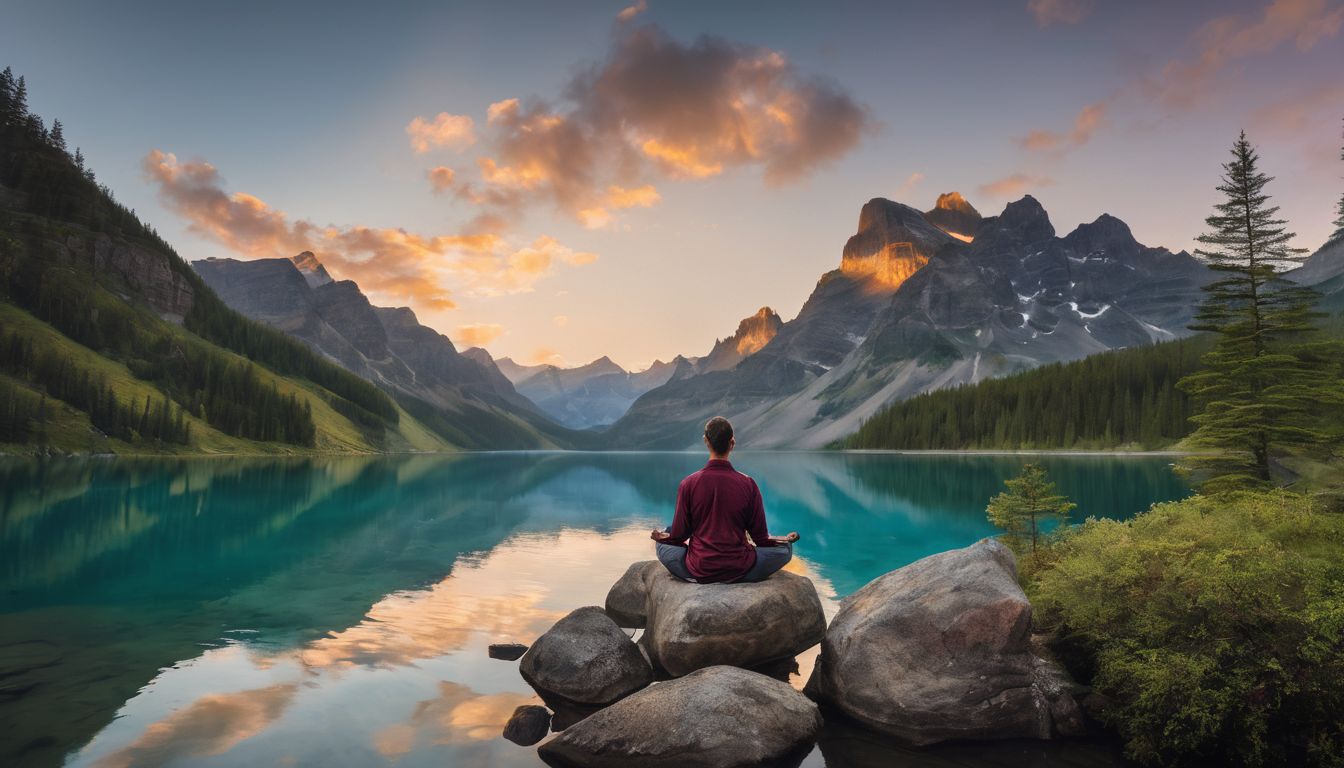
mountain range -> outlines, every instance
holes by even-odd
[[[763,307],[754,314],[743,319],[732,336],[717,340],[707,355],[696,357],[677,356],[668,362],[656,361],[645,370],[635,372],[627,371],[606,356],[579,367],[563,368],[550,364],[522,365],[507,357],[492,361],[517,389],[549,415],[564,425],[578,429],[606,426],[618,420],[641,395],[670,381],[713,371],[730,369],[759,350],[773,338],[783,323],[778,314],[768,307]],[[484,364],[490,356],[484,349],[475,349],[467,351]]]
[[[208,259],[192,262],[193,268],[216,294],[239,313],[289,334],[346,369],[390,392],[401,406],[454,446],[473,448],[536,448],[575,447],[574,438],[527,398],[521,395],[493,363],[476,355],[461,354],[447,337],[420,323],[410,307],[374,307],[353,280],[333,280],[311,251],[293,257],[250,260]]]
[[[1107,214],[1058,238],[1045,210],[1030,195],[1010,204],[997,216],[984,218],[958,194],[950,193],[927,213],[883,198],[873,199],[862,207],[856,232],[843,246],[839,267],[823,275],[796,318],[782,324],[770,342],[732,368],[678,377],[640,397],[610,431],[610,443],[629,448],[685,448],[698,442],[697,424],[717,413],[734,420],[742,446],[767,448],[824,446],[850,433],[881,406],[924,391],[963,384],[1116,348],[1183,337],[1211,273],[1192,255],[1141,245],[1121,220]]]
[[[1009,204],[998,216],[984,217],[956,192],[941,195],[928,212],[878,197],[862,206],[856,231],[842,247],[839,267],[823,275],[795,319],[785,322],[768,306],[745,318],[703,356],[681,356],[632,373],[605,356],[576,368],[520,364],[507,357],[496,360],[483,348],[458,352],[449,339],[418,323],[411,309],[374,307],[352,281],[334,281],[311,252],[286,259],[196,261],[193,266],[211,288],[241,313],[291,334],[349,370],[395,394],[400,405],[419,418],[431,420],[426,406],[449,424],[465,423],[451,434],[456,444],[509,448],[526,434],[533,445],[575,445],[575,430],[604,431],[599,444],[622,449],[694,447],[699,425],[712,414],[727,415],[738,427],[742,446],[765,448],[815,448],[843,438],[884,405],[917,394],[1101,352],[1183,337],[1210,273],[1194,256],[1139,244],[1123,221],[1105,214],[1060,238],[1041,205],[1030,195]]]

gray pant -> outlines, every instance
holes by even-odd
[[[790,543],[776,546],[766,547],[756,547],[756,561],[752,568],[735,583],[763,581],[779,570],[791,560],[792,550]],[[672,575],[684,581],[697,582],[687,568],[685,562],[687,547],[658,542],[656,546],[657,558]]]

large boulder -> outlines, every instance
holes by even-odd
[[[880,577],[846,599],[828,630],[806,692],[863,724],[917,746],[945,741],[1051,737],[1082,729],[1081,713],[1061,669],[1032,653],[1030,645],[1031,606],[1017,582],[1013,554],[997,540],[986,539],[966,548],[934,555]]]
[[[601,768],[731,768],[800,761],[812,744],[823,722],[816,705],[785,683],[736,667],[716,666],[696,671],[682,678],[653,685],[591,716],[540,746],[539,754],[549,765]]]
[[[621,627],[642,628],[646,627],[646,603],[648,592],[646,580],[656,571],[665,569],[658,560],[636,562],[630,565],[625,573],[610,589],[605,602],[606,613]]]
[[[520,661],[520,673],[544,698],[551,697],[567,702],[588,705],[608,704],[648,685],[652,680],[652,671],[642,652],[600,608],[591,606],[578,609],[565,616],[533,643]]]
[[[647,591],[645,632],[640,641],[654,664],[674,677],[717,664],[751,668],[793,656],[821,642],[826,630],[825,618],[816,589],[808,578],[780,571],[761,583],[697,584],[680,581],[660,567],[643,570]]]

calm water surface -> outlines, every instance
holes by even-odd
[[[331,459],[81,460],[0,463],[0,765],[277,765],[540,766],[536,752],[501,739],[502,726],[517,705],[540,702],[517,674],[517,664],[487,658],[489,642],[530,642],[573,607],[600,603],[629,563],[652,556],[647,529],[669,522],[677,481],[704,462],[699,455],[670,453],[622,454],[526,453]],[[831,616],[841,598],[886,571],[991,534],[982,510],[1023,461],[1015,457],[756,452],[734,462],[761,483],[772,532],[802,532],[794,570],[813,578]],[[912,752],[836,725],[803,765],[1111,765],[1111,751],[1095,745],[1004,744]],[[1041,457],[1081,516],[1123,517],[1187,492],[1164,458]],[[796,686],[809,674],[815,650],[801,656]]]

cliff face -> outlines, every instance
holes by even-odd
[[[162,319],[181,324],[193,304],[194,290],[186,278],[173,269],[167,255],[159,251],[123,241],[115,241],[104,233],[90,238],[72,235],[56,245],[58,258],[67,262],[79,260],[91,263],[96,271],[121,282],[133,293],[139,295]]]
[[[860,213],[858,230],[843,247],[840,271],[848,277],[871,281],[875,290],[893,290],[923,266],[937,249],[954,240],[948,234],[932,224],[918,211],[908,206],[876,197],[864,205]]]
[[[779,315],[769,307],[763,307],[754,314],[742,320],[733,335],[717,342],[708,355],[696,361],[696,370],[702,373],[717,370],[725,370],[733,368],[744,359],[764,348],[777,334],[783,323]]]

